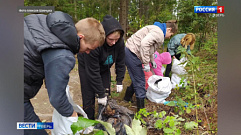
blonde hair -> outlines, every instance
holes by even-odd
[[[101,23],[97,20],[94,18],[90,17],[88,18],[82,19],[75,24],[75,26],[78,34],[79,33],[80,33],[84,35],[85,37],[85,42],[88,43],[92,44],[93,43],[97,41],[99,41],[99,46],[102,46],[104,44],[105,40],[105,32],[103,27]]]
[[[181,43],[183,47],[187,48],[188,45],[190,45],[190,49],[193,50],[194,49],[195,41],[195,35],[192,33],[188,33],[181,39],[180,43]]]
[[[171,33],[172,31],[175,35],[178,31],[178,29],[177,20],[170,20],[166,21],[166,28],[171,28]]]

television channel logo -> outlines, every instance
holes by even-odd
[[[224,6],[194,6],[194,13],[224,13]]]
[[[53,129],[53,122],[17,122],[17,129]]]

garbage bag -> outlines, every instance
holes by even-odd
[[[187,62],[184,61],[186,61],[186,57],[181,58],[180,60],[176,59],[173,59],[172,70],[171,68],[172,73],[174,73],[178,75],[182,75],[186,74],[186,71],[184,67],[186,66]],[[184,62],[185,62],[184,64],[180,64]]]
[[[149,100],[153,102],[160,103],[164,103],[166,98],[168,97],[171,92],[172,87],[171,82],[169,77],[164,77],[156,75],[152,75],[148,80],[148,83],[149,87],[148,87],[146,95]]]
[[[172,88],[176,88],[177,86],[180,87],[185,87],[187,84],[187,82],[185,78],[182,84],[180,84],[181,78],[179,75],[182,75],[187,74],[186,69],[185,71],[185,67],[187,63],[186,60],[187,62],[187,58],[185,57],[181,58],[180,60],[176,59],[173,59],[173,63],[171,71],[172,71],[171,79],[172,87]],[[181,64],[182,63],[184,64]]]
[[[119,105],[118,104],[116,100],[109,98],[106,106],[101,105],[97,105],[99,106],[98,115],[97,119],[102,120],[102,121],[110,123],[115,130],[116,131],[116,135],[127,135],[124,125],[126,125],[130,126],[133,118],[134,118],[135,113],[127,108],[123,106]],[[95,127],[95,129],[104,130],[102,131],[107,131],[103,125],[99,124],[98,123]]]
[[[177,86],[182,88],[186,86],[187,86],[187,80],[185,79],[184,78],[183,83],[180,84],[181,80],[181,77],[178,77],[180,76],[174,73],[172,73],[171,78],[172,88],[177,88]]]
[[[52,119],[53,125],[54,123],[54,127],[51,131],[51,134],[54,135],[64,135],[68,134],[69,135],[73,135],[73,133],[71,129],[71,126],[73,123],[78,121],[78,117],[65,117],[58,113],[56,109],[54,109]],[[77,113],[81,114],[84,118],[88,118],[87,115],[82,108],[78,105],[74,103],[72,96],[69,91],[69,87],[67,84],[66,90],[66,94],[70,103],[73,107],[73,108]],[[88,133],[92,132],[93,127],[88,127],[84,132],[84,134],[88,134]],[[83,132],[81,131],[83,130],[79,131],[74,135],[80,135],[79,133]]]

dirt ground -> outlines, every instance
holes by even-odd
[[[52,118],[53,108],[49,102],[47,91],[43,85],[39,92],[31,101],[35,109],[36,114],[39,116],[41,121],[47,122],[51,122]],[[80,84],[78,72],[78,65],[76,64],[74,69],[71,71],[70,76],[69,84],[70,90],[73,96],[74,102],[82,107]],[[207,108],[204,113],[199,113],[199,117],[202,121],[199,125],[200,128],[204,130],[199,134],[203,133],[206,135],[208,135],[204,133],[207,129],[207,124],[212,123],[216,123],[217,121],[217,117],[218,116],[214,116],[215,113],[217,115],[217,104],[216,106]],[[127,103],[123,101],[124,93],[124,92],[126,88],[130,83],[129,79],[125,79],[130,77],[126,75],[124,79],[129,81],[123,81],[123,85],[124,89],[122,93],[118,94],[114,94],[113,98],[118,101],[118,104],[124,106],[133,111],[136,112],[136,107],[135,103]],[[160,112],[164,110],[165,111],[169,113],[173,113],[173,109],[168,106],[166,106],[162,104],[158,104],[151,102],[147,99],[145,104],[147,111],[151,112],[155,111]],[[156,135],[161,133],[155,129],[153,130],[148,130],[148,135]],[[194,121],[195,121],[195,117],[192,117],[196,114],[194,112],[192,113],[187,115],[186,117],[188,117]],[[113,77],[114,75],[113,79],[115,79],[114,69],[114,65],[111,70]],[[111,87],[111,91],[116,91],[115,87]],[[215,118],[214,119],[207,121],[209,117]],[[47,130],[48,133],[51,134],[51,130]],[[199,111],[202,112],[202,110]]]

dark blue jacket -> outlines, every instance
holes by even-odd
[[[69,80],[69,73],[73,68],[75,64],[75,60],[74,56],[79,50],[79,40],[75,26],[75,25],[72,19],[68,14],[58,11],[57,11],[48,15],[39,14],[35,14],[29,15],[24,18],[24,101],[28,101],[36,95],[41,87],[43,83],[43,78],[45,81],[46,87],[48,91],[50,102],[61,115],[68,117],[73,113],[73,109],[67,99],[65,91],[66,86]]]

